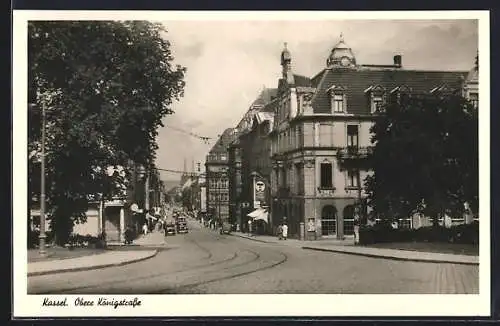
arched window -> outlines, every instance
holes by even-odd
[[[336,207],[332,205],[327,205],[323,207],[322,211],[321,220],[322,234],[323,236],[334,235],[336,234],[337,211]]]
[[[344,208],[343,213],[344,234],[345,235],[353,235],[354,233],[354,220],[355,206],[353,205],[349,205]]]

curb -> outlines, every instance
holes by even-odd
[[[471,265],[479,265],[479,262],[472,262],[456,261],[440,259],[430,260],[426,259],[399,257],[392,256],[386,255],[380,255],[367,253],[346,251],[334,249],[328,249],[312,247],[303,246],[302,249],[309,250],[327,252],[341,253],[342,254],[363,256],[373,258],[390,259],[388,260],[405,261],[421,262],[430,263],[446,263],[450,264]]]
[[[236,234],[232,233],[229,235],[234,236],[236,236],[241,238],[250,240],[263,243],[273,244],[276,242],[272,242],[259,239],[243,236]]]
[[[70,272],[74,272],[90,270],[96,270],[111,267],[116,267],[138,262],[149,259],[154,257],[158,254],[158,250],[154,250],[154,252],[150,255],[122,262],[107,264],[101,265],[89,266],[74,268],[55,270],[44,271],[36,272],[32,272],[27,274],[28,277],[33,276],[37,276],[53,274],[60,274]]]

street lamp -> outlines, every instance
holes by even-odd
[[[47,255],[46,248],[45,249],[46,244],[45,215],[45,203],[46,199],[45,188],[45,144],[46,132],[45,128],[46,122],[46,114],[45,105],[46,104],[42,103],[42,115],[41,138],[41,173],[40,210],[40,222],[39,245],[39,253],[42,257]]]

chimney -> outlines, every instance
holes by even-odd
[[[393,59],[394,59],[394,65],[400,68],[401,66],[402,68],[402,56],[400,55],[395,55]]]

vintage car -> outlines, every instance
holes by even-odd
[[[165,224],[165,235],[175,235],[176,233],[176,231],[175,224],[172,222]]]
[[[221,227],[220,228],[220,234],[230,234],[232,230],[232,226],[231,224],[227,222],[223,222]]]

